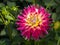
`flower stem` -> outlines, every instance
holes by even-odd
[[[58,45],[60,45],[60,39],[59,37],[57,44]]]
[[[0,15],[3,21],[3,24],[5,24],[5,21],[2,15],[1,16],[1,12]]]
[[[10,45],[12,45],[12,30],[11,30],[9,25],[10,24],[6,25],[5,26],[6,35],[9,37]]]
[[[57,38],[58,42],[57,40],[57,45],[60,45],[60,37],[58,37],[58,34],[56,30],[55,29],[56,35],[56,36],[58,39]]]
[[[58,36],[58,32],[55,30],[57,41],[57,45],[60,45],[60,37]]]
[[[9,26],[7,26],[8,30],[8,35],[11,42],[12,40],[12,31],[11,31]]]

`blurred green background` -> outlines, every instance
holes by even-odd
[[[60,45],[60,0],[0,0],[0,45]],[[35,4],[34,3],[44,7],[48,9],[47,10],[51,13],[51,17],[53,20],[53,24],[51,24],[51,30],[50,28],[49,33],[49,34],[45,36],[47,37],[40,39],[39,41],[29,40],[31,41],[26,40],[21,36],[19,31],[16,30],[16,24],[15,24],[17,17],[18,14],[22,12],[21,11],[25,8],[23,7],[27,7],[29,5]]]

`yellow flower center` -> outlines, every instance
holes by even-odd
[[[42,23],[42,20],[40,15],[38,14],[29,14],[27,17],[26,21],[29,26],[34,27],[35,27]]]

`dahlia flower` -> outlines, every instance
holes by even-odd
[[[50,14],[47,12],[45,8],[41,6],[38,8],[35,6],[31,5],[26,8],[24,8],[21,15],[19,14],[17,18],[18,18],[16,23],[18,27],[17,26],[17,30],[19,30],[20,31],[22,36],[26,39],[32,39],[36,40],[40,38],[42,38],[46,35],[44,34],[48,34],[48,30],[50,26],[51,22]]]

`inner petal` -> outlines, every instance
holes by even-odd
[[[27,17],[26,21],[29,26],[34,27],[38,26],[42,21],[41,16],[40,18],[39,14],[30,14],[29,17]]]

